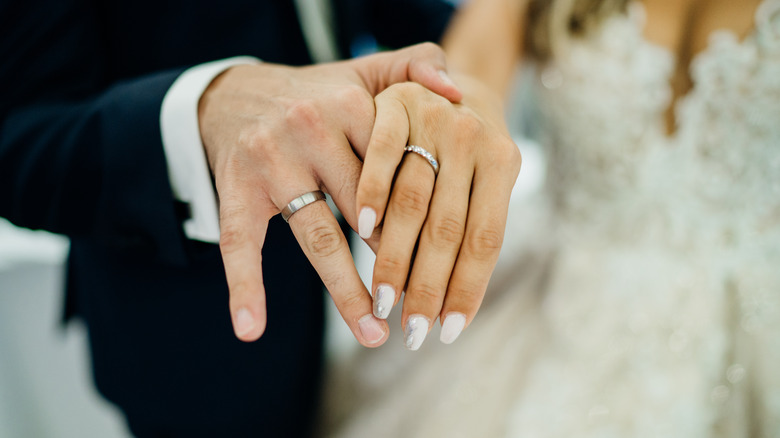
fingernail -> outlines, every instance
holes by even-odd
[[[360,318],[358,322],[360,331],[367,343],[374,344],[380,341],[385,336],[385,331],[381,323],[370,314],[367,314]]]
[[[373,310],[375,317],[382,319],[386,319],[389,315],[395,300],[395,291],[390,285],[384,284],[379,284],[373,298],[374,309]]]
[[[451,344],[458,338],[466,324],[466,318],[464,314],[456,312],[451,312],[447,314],[442,326],[440,337],[440,341],[445,344]]]
[[[359,234],[361,238],[366,239],[370,238],[373,233],[376,223],[377,214],[372,208],[368,207],[363,207],[359,213],[358,224],[358,228]]]
[[[414,351],[418,350],[422,344],[427,334],[430,323],[429,322],[428,318],[422,315],[416,314],[410,316],[407,321],[405,329],[405,345],[407,349]]]
[[[456,84],[454,82],[449,76],[446,71],[442,70],[439,70],[438,73],[443,82],[453,87],[457,88]]]
[[[235,321],[235,325],[234,329],[237,336],[242,336],[250,332],[254,329],[255,325],[254,319],[248,309],[244,308],[240,308],[236,313]]]

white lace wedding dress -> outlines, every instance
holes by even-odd
[[[712,34],[709,47],[694,58],[690,70],[694,87],[676,106],[677,132],[667,137],[664,116],[671,95],[669,81],[675,64],[671,53],[642,39],[642,11],[608,20],[598,33],[573,43],[568,57],[538,68],[536,97],[549,164],[546,193],[549,216],[542,215],[538,205],[522,205],[512,214],[502,258],[481,313],[453,346],[440,345],[432,332],[420,352],[406,352],[393,340],[379,351],[365,350],[358,359],[332,372],[326,407],[330,437],[686,437],[780,437],[780,0],[765,0],[757,12],[755,30],[742,41],[728,31]],[[544,220],[527,219],[530,209]]]

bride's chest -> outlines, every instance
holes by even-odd
[[[755,27],[755,17],[762,0],[641,0],[636,2],[644,11],[644,19],[642,33],[647,41],[670,50],[685,67],[685,61],[707,48],[709,37],[715,31],[728,30],[741,40],[747,37]]]
[[[743,38],[731,31],[713,31],[705,48],[691,59],[689,71],[693,87],[674,104],[671,82],[677,64],[676,56],[667,48],[649,41],[643,32],[647,19],[642,8],[635,8],[626,16],[618,16],[604,22],[599,31],[572,43],[566,55],[538,68],[536,92],[546,144],[550,147],[551,180],[562,198],[580,199],[586,206],[629,203],[640,213],[659,208],[668,210],[695,209],[708,214],[753,216],[755,222],[780,224],[780,0],[765,0],[756,13],[754,28]],[[671,104],[675,109],[677,130],[669,136],[665,124],[667,110]]]
[[[680,60],[670,48],[649,41],[644,31],[648,20],[646,9],[635,3],[626,16],[621,15],[607,19],[597,31],[571,42],[565,55],[538,67],[537,96],[543,118],[557,143],[585,154],[613,156],[617,153],[637,159],[658,149],[697,149],[703,154],[729,152],[749,156],[752,149],[774,145],[771,151],[761,150],[774,155],[780,154],[780,0],[764,0],[750,21],[756,25],[743,37],[731,30],[715,30],[707,34],[707,46],[690,59],[686,69],[693,86],[676,100],[673,79]],[[677,131],[670,135],[664,125],[669,106],[674,108]]]

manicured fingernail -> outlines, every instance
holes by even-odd
[[[464,314],[456,312],[451,312],[447,314],[442,326],[440,337],[440,341],[446,344],[451,344],[458,338],[466,324],[466,318]]]
[[[438,73],[440,77],[444,83],[453,87],[457,88],[456,84],[454,82],[449,76],[446,71],[443,70],[439,70]]]
[[[358,220],[358,228],[359,234],[361,238],[366,239],[370,238],[373,233],[376,223],[377,214],[372,208],[368,207],[363,207],[360,212]]]
[[[358,322],[360,331],[367,343],[374,344],[380,341],[385,335],[385,331],[380,321],[370,314],[367,314],[360,318]]]
[[[234,329],[237,336],[242,336],[250,332],[254,329],[255,325],[254,319],[248,309],[244,308],[240,308],[236,313],[235,321],[235,325]]]
[[[389,315],[395,300],[395,291],[390,285],[384,284],[379,284],[373,297],[374,310],[373,311],[375,316],[381,319],[386,319]]]
[[[407,349],[414,351],[418,350],[422,344],[427,334],[430,323],[428,319],[422,315],[416,314],[410,316],[407,321],[405,329],[405,345]]]

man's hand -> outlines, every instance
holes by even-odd
[[[295,198],[310,191],[321,190],[329,193],[352,227],[357,230],[355,195],[362,164],[352,149],[366,150],[374,121],[374,96],[393,83],[414,80],[454,102],[461,98],[459,91],[441,72],[445,71],[444,54],[434,44],[426,44],[395,52],[388,52],[351,61],[300,68],[266,64],[233,67],[214,80],[202,97],[199,106],[200,129],[210,166],[214,176],[220,204],[220,243],[230,294],[230,307],[235,334],[243,341],[254,341],[262,335],[266,324],[265,294],[261,266],[261,252],[269,220]],[[315,202],[295,213],[288,221],[303,250],[321,277],[343,317],[360,343],[366,346],[378,346],[387,339],[387,323],[372,316],[372,302],[356,271],[348,245],[335,218],[324,202]]]

